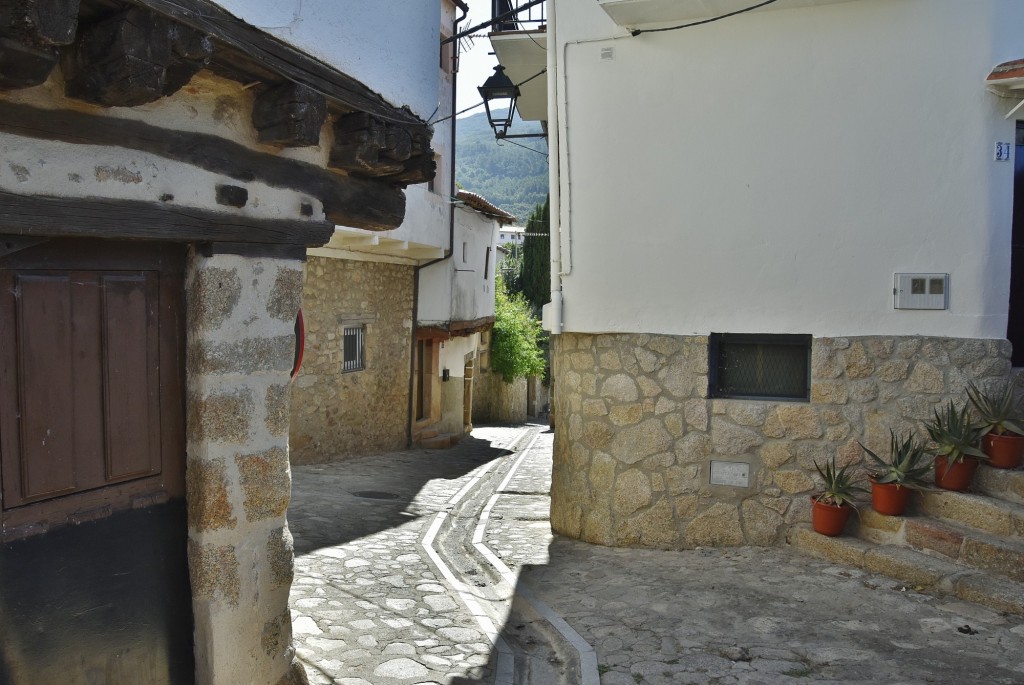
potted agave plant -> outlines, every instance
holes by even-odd
[[[890,459],[883,459],[862,444],[862,448],[872,462],[868,467],[871,484],[872,502],[873,508],[881,514],[893,516],[902,515],[905,510],[911,490],[923,487],[927,484],[924,478],[930,470],[932,465],[926,454],[924,447],[910,434],[899,438],[890,428]]]
[[[1012,384],[1006,383],[987,392],[981,390],[972,383],[967,389],[968,396],[980,420],[983,435],[982,442],[982,449],[989,459],[989,465],[1003,469],[1011,469],[1020,466],[1024,452],[1024,413],[1021,408],[1020,402],[1015,399]]]
[[[958,411],[951,399],[942,413],[934,410],[934,419],[925,425],[931,439],[935,445],[931,450],[935,455],[935,484],[944,489],[962,491],[967,489],[979,462],[988,458],[977,446],[981,436],[981,428],[973,423],[966,407]]]
[[[858,485],[859,479],[856,474],[850,471],[850,464],[838,470],[834,457],[825,466],[824,471],[818,464],[814,465],[824,482],[824,487],[822,491],[812,496],[812,523],[814,531],[829,536],[837,536],[842,533],[851,512],[856,510],[855,496],[859,493],[867,493],[866,489]]]

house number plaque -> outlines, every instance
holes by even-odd
[[[749,487],[749,463],[739,462],[718,461],[712,460],[710,468],[710,484],[715,485],[723,485],[737,487]]]

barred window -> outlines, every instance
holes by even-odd
[[[711,334],[710,339],[710,362],[709,393],[711,397],[808,401],[810,396],[810,371],[811,335],[733,334]]]
[[[342,349],[343,347],[343,372],[349,372],[362,370],[366,368],[365,361],[365,325],[357,325],[355,326],[346,326],[343,330]]]

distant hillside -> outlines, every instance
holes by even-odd
[[[536,205],[543,203],[548,191],[548,158],[543,154],[518,147],[516,143],[547,154],[546,139],[518,139],[514,141],[496,141],[485,114],[481,113],[457,120],[456,139],[456,181],[464,189],[481,195],[497,206],[516,216],[520,225],[524,223]],[[538,122],[524,122],[517,117],[509,133],[539,133],[543,130]]]

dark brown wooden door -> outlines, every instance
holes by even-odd
[[[155,494],[180,495],[182,490],[183,425],[181,356],[182,326],[182,249],[144,244],[65,241],[38,245],[0,258],[0,469],[5,527],[41,521],[59,525],[68,514],[98,506],[112,509],[132,507],[132,498]],[[28,506],[49,501],[51,506]]]

